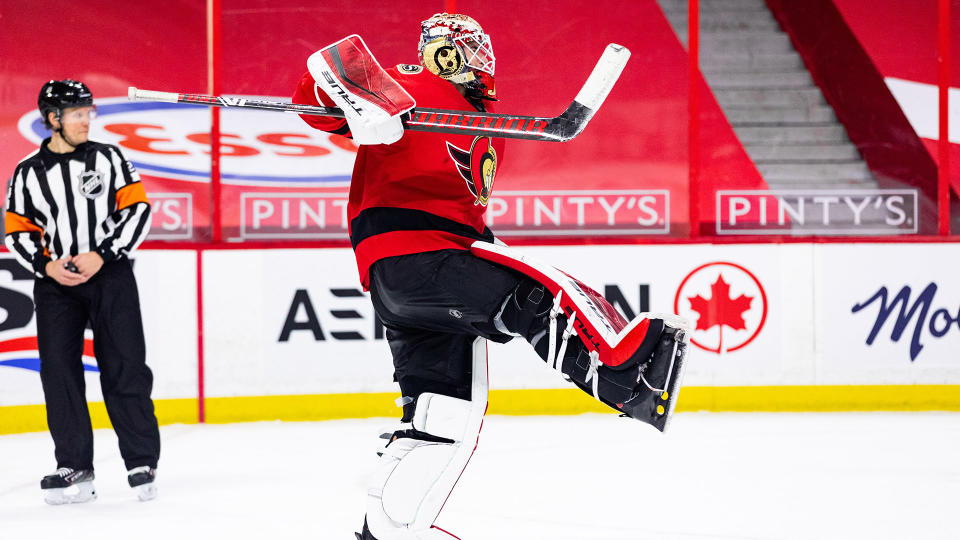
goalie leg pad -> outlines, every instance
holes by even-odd
[[[439,538],[451,539],[451,535],[434,527],[433,523],[475,450],[487,403],[487,364],[485,339],[479,338],[473,344],[473,376],[470,401],[432,393],[423,393],[417,399],[411,429],[396,432],[392,441],[386,447],[371,480],[367,501],[367,523],[370,531],[377,540],[421,540]]]
[[[663,327],[662,320],[652,318],[648,323],[648,332],[643,344],[644,353],[632,361],[613,367],[602,364],[597,353],[593,353],[569,321],[574,318],[561,315],[555,307],[556,299],[540,284],[532,280],[523,280],[505,300],[494,320],[495,325],[503,332],[522,337],[528,341],[548,366],[560,372],[586,391],[605,402],[623,403],[633,397],[638,383],[638,370],[656,346],[656,339]]]
[[[566,320],[571,329],[566,335],[577,333],[590,353],[596,353],[600,362],[613,369],[628,369],[644,361],[653,349],[659,329],[651,327],[651,318],[641,316],[627,322],[603,296],[581,282],[554,267],[534,260],[520,252],[511,248],[481,241],[471,243],[471,252],[478,257],[509,268],[540,284],[551,295],[552,305],[549,314],[550,338],[556,340],[561,339],[560,335],[553,336],[560,320]]]
[[[642,313],[632,321],[625,321],[602,296],[570,276],[544,264],[535,262],[511,249],[477,241],[471,248],[475,254],[516,270],[527,276],[504,301],[493,322],[501,332],[524,337],[551,368],[561,371],[568,379],[598,400],[620,412],[664,430],[674,409],[684,367],[684,357],[691,327],[687,321],[672,314]]]

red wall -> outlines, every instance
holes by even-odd
[[[126,95],[127,86],[204,90],[206,82],[205,10],[203,4],[195,1],[143,2],[133,6],[106,0],[86,0],[81,3],[66,3],[56,0],[4,0],[0,5],[2,28],[0,35],[0,144],[0,177],[8,176],[19,159],[36,148],[17,133],[15,124],[21,115],[36,108],[39,89],[49,79],[75,78],[82,80],[93,89],[95,98]]]
[[[938,0],[914,0],[907,2],[900,0],[833,0],[843,17],[882,75],[933,85],[938,84]],[[960,87],[960,53],[957,44],[960,34],[960,0],[951,0],[951,40],[950,85],[954,88]],[[951,183],[955,192],[960,194],[960,144],[950,144]],[[935,161],[940,161],[936,139],[924,138],[923,142]],[[960,134],[951,132],[951,139],[960,141]],[[929,103],[930,108],[935,108],[937,103]]]
[[[608,42],[624,44],[634,53],[623,75],[598,114],[578,140],[563,144],[511,141],[497,181],[497,190],[541,190],[670,189],[671,234],[687,234],[688,178],[687,55],[654,0],[619,1],[596,0],[586,10],[579,0],[559,0],[546,6],[512,2],[460,0],[456,8],[475,17],[492,36],[497,65],[500,111],[549,116],[561,113],[575,95]],[[3,3],[4,32],[0,33],[0,74],[5,82],[0,93],[0,173],[8,177],[17,161],[36,146],[18,132],[17,119],[35,108],[36,95],[44,80],[74,76],[87,82],[97,98],[125,96],[128,85],[157,90],[207,92],[205,5],[201,2],[181,2],[121,4],[100,0],[72,6],[48,1]],[[219,88],[223,94],[290,96],[310,53],[348,34],[360,33],[383,65],[415,63],[419,22],[445,6],[440,0],[427,7],[420,2],[330,0],[326,2],[221,0],[222,55]],[[702,219],[712,222],[716,187],[754,189],[766,187],[701,80],[703,123],[701,129]],[[204,180],[188,182],[141,170],[152,192],[190,192],[194,200],[194,226],[205,227],[209,222],[209,186]],[[240,193],[258,189],[256,184],[224,185],[225,226],[237,226]],[[152,120],[160,133],[166,120],[160,115]],[[68,25],[60,27],[48,16],[53,13]],[[305,184],[276,191],[313,189]],[[192,130],[202,132],[210,127],[205,121]]]

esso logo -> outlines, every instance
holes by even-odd
[[[766,321],[768,306],[767,298],[761,282],[747,268],[731,262],[712,262],[697,267],[684,278],[678,288],[674,302],[674,312],[695,322],[691,343],[704,350],[720,354],[736,351],[747,346],[759,335]]]
[[[221,114],[221,179],[223,183],[261,186],[300,185],[307,187],[346,185],[350,178],[357,149],[350,139],[313,129],[295,115],[240,109],[222,109]],[[210,115],[208,107],[189,104],[130,102],[123,98],[96,99],[98,115],[91,125],[89,136],[90,140],[117,145],[142,174],[184,181],[209,182],[210,166]],[[37,110],[22,116],[17,126],[23,136],[37,144],[49,135]]]

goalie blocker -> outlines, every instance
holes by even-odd
[[[577,280],[551,266],[537,262],[508,247],[479,241],[471,244],[471,252],[476,256],[509,268],[528,277],[505,300],[494,322],[502,332],[526,338],[550,367],[559,371],[569,380],[598,400],[619,412],[665,431],[676,405],[685,365],[685,359],[691,326],[687,320],[671,314],[642,313],[632,321],[626,321],[604,297]]]

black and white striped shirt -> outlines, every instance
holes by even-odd
[[[47,261],[96,250],[106,262],[130,255],[148,234],[151,220],[150,205],[137,171],[123,156],[118,147],[91,141],[81,144],[72,153],[56,154],[47,149],[48,138],[40,148],[19,163],[8,187],[5,222],[6,244],[22,264],[39,277],[45,277]]]

